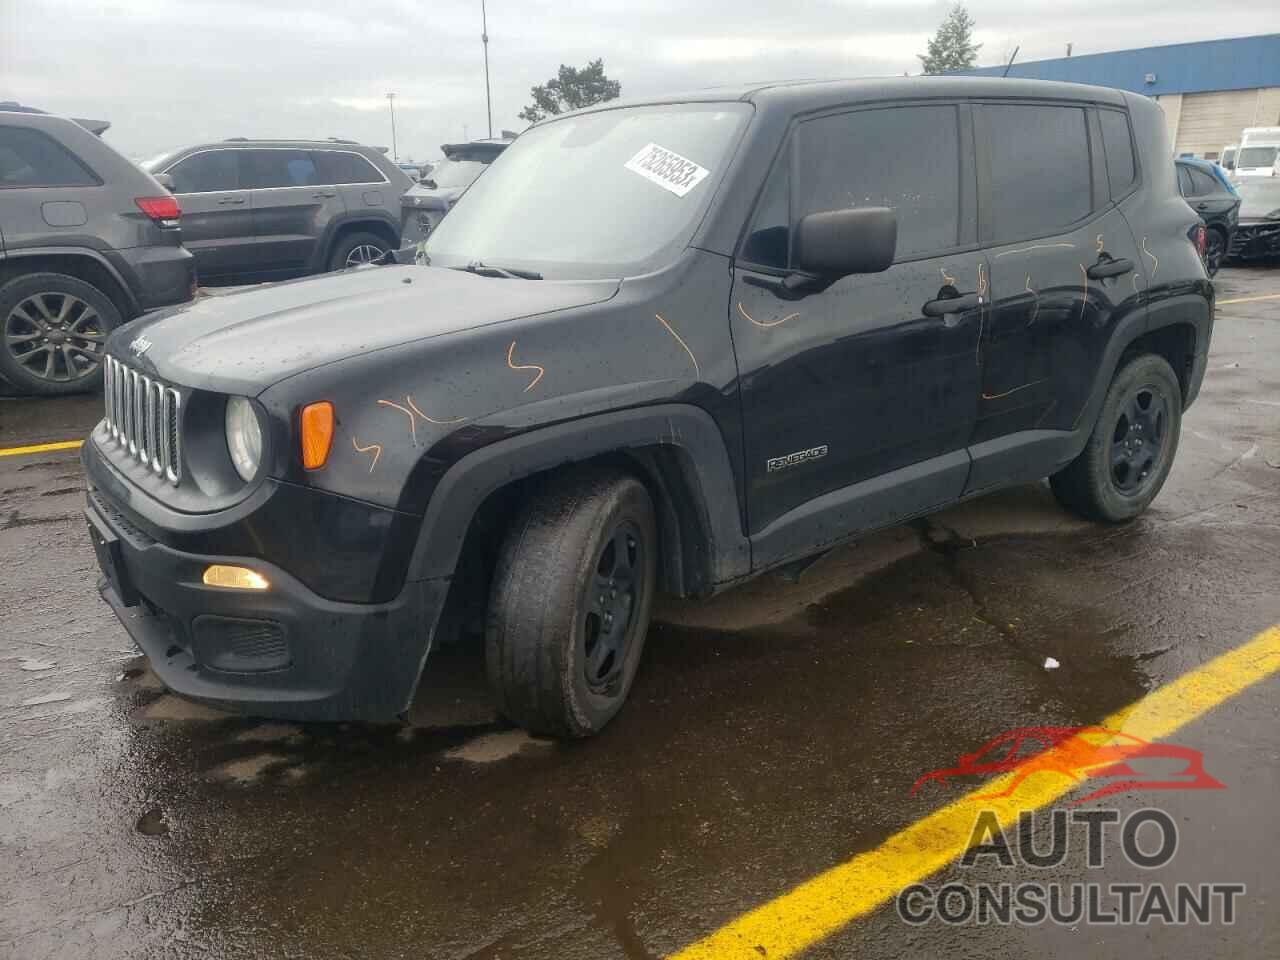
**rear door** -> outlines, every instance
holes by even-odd
[[[1112,161],[1118,197],[1133,194],[1138,181],[1127,115],[1117,110],[1096,111],[1086,103],[1021,101],[974,105],[981,203],[980,222],[990,261],[993,304],[982,338],[982,385],[972,446],[974,464],[966,491],[1046,476],[1060,466],[1116,325],[1131,311],[1142,309],[1146,278],[1143,252],[1108,190],[1108,158]]]
[[[323,183],[311,150],[291,148],[252,148],[244,151],[249,184],[251,188],[254,222],[262,271],[294,273],[314,269],[320,240],[331,220],[346,211],[337,185]]]
[[[10,254],[24,247],[62,242],[73,244],[94,244],[87,227],[87,199],[103,193],[102,180],[72,153],[47,133],[18,123],[0,125],[0,220],[5,232],[3,240]]]
[[[757,562],[765,565],[860,529],[884,525],[959,496],[968,468],[967,442],[974,425],[978,386],[978,343],[987,266],[977,247],[975,184],[967,106],[954,103],[904,104],[821,116],[798,123],[776,163],[735,264],[730,320],[739,363],[747,452],[748,508]],[[823,291],[794,300],[776,286],[789,270],[790,240],[800,216],[827,210],[879,206],[894,207],[899,223],[896,262],[883,274],[847,276]],[[936,307],[949,298],[959,305],[953,312]]]
[[[396,219],[399,215],[399,196],[397,191],[380,171],[364,157],[354,152],[333,150],[314,150],[313,154],[321,182],[336,189],[346,211],[384,210]]]
[[[240,150],[213,148],[190,154],[161,170],[174,179],[174,191],[182,211],[181,223],[183,243],[194,256],[199,277],[214,279],[250,272],[254,268],[256,243],[249,190],[243,188]]]

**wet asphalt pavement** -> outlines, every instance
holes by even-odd
[[[773,575],[707,602],[664,605],[629,705],[601,737],[573,745],[536,741],[499,724],[486,703],[477,655],[464,651],[433,656],[409,727],[303,726],[229,717],[166,695],[94,590],[98,574],[82,520],[83,483],[74,451],[0,458],[0,925],[0,957],[647,958],[668,954],[829,866],[877,844],[967,788],[931,783],[911,797],[912,782],[1015,726],[1089,724],[1280,621],[1280,300],[1221,305],[1203,394],[1187,416],[1171,480],[1146,516],[1122,529],[1082,523],[1060,510],[1043,484],[1003,492],[827,555],[792,582]],[[1277,799],[1280,794],[1280,683],[1273,676],[1183,729],[1174,741],[1200,750],[1221,791],[1131,791],[1105,801],[1123,812],[1158,805],[1177,820],[1180,844],[1172,862],[1145,873],[1115,857],[1091,871],[1076,837],[1058,869],[1015,868],[1013,879],[1246,883],[1234,926],[906,925],[890,904],[812,948],[806,956],[837,957],[1249,957],[1280,956]],[[98,420],[99,397],[50,402],[0,397],[0,448],[80,437]],[[1280,293],[1280,270],[1235,270],[1219,276],[1220,300]],[[929,882],[975,879],[956,865]]]

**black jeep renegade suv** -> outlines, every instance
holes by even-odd
[[[1212,328],[1213,292],[1191,238],[1197,218],[1179,195],[1160,108],[1144,97],[1084,86],[979,77],[789,84],[605,107],[551,119],[525,132],[468,191],[411,264],[377,266],[198,302],[140,319],[110,339],[105,416],[84,447],[91,532],[105,576],[100,589],[168,686],[182,695],[259,714],[306,719],[391,718],[407,710],[433,646],[470,625],[483,624],[488,675],[502,713],[533,731],[577,737],[599,731],[621,707],[637,670],[655,591],[706,595],[861,534],[997,488],[1047,478],[1064,505],[1097,521],[1129,521],[1156,497],[1174,461],[1182,415],[1201,385]]]

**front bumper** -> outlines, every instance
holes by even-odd
[[[1280,256],[1280,220],[1258,221],[1239,221],[1231,236],[1228,254],[1228,259],[1245,260],[1269,258]]]
[[[90,535],[104,575],[98,589],[166,686],[179,695],[226,709],[268,717],[297,720],[391,720],[407,711],[430,646],[431,635],[448,592],[448,580],[408,581],[393,601],[371,605],[325,600],[279,567],[261,560],[188,554],[157,542],[128,519],[100,490],[90,487],[86,515]],[[268,590],[248,591],[206,586],[201,577],[210,563],[242,564],[259,572],[271,583]]]

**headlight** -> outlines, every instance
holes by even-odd
[[[257,415],[250,401],[246,397],[232,396],[227,399],[225,420],[227,445],[234,467],[243,480],[250,481],[256,476],[260,465],[262,453],[262,429]]]

